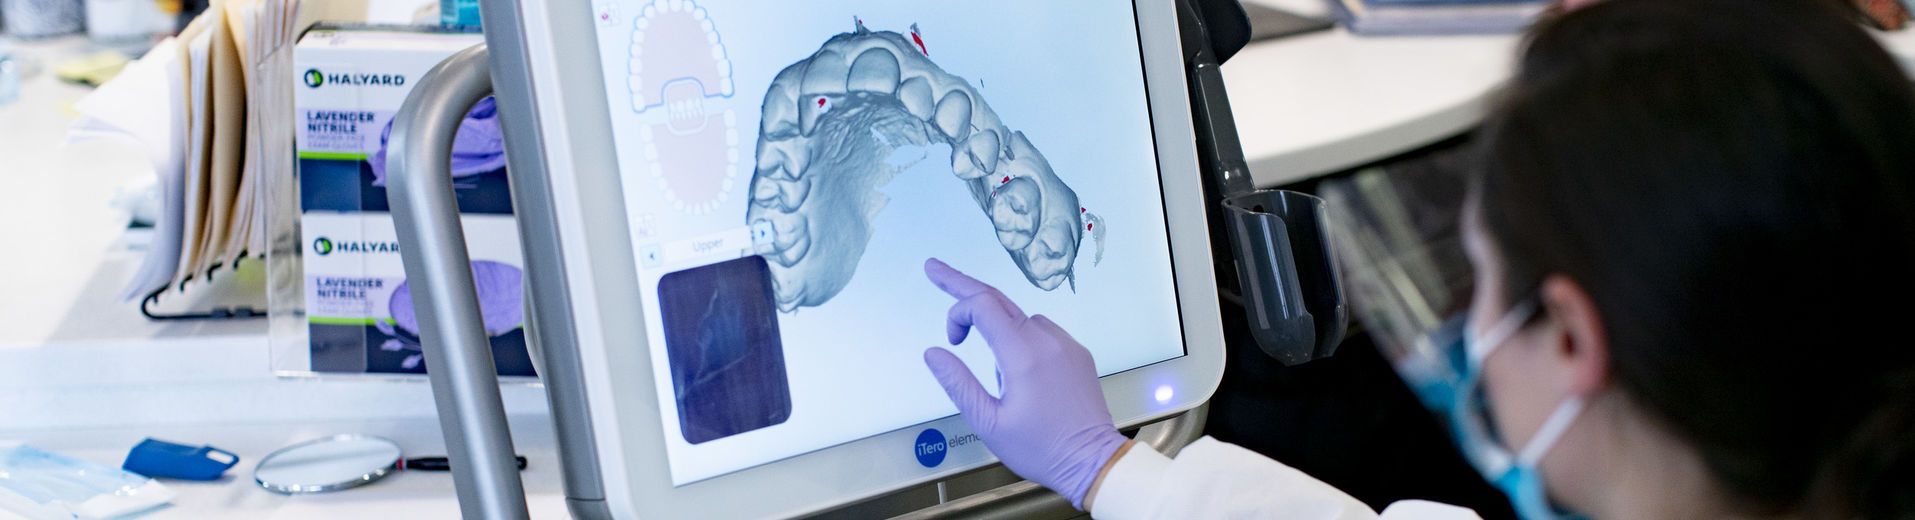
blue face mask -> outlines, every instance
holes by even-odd
[[[1450,360],[1456,367],[1456,377],[1434,384],[1425,384],[1420,394],[1438,394],[1437,387],[1452,385],[1448,397],[1424,400],[1447,414],[1454,438],[1466,459],[1492,484],[1507,495],[1518,516],[1526,520],[1540,520],[1578,518],[1554,507],[1548,499],[1538,464],[1581,412],[1584,402],[1577,396],[1568,397],[1556,408],[1521,450],[1513,454],[1498,439],[1490,425],[1488,404],[1483,392],[1483,361],[1497,348],[1508,341],[1533,315],[1536,307],[1533,300],[1527,300],[1512,309],[1482,334],[1465,337],[1457,359]]]

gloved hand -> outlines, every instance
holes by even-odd
[[[948,312],[947,337],[953,345],[962,342],[974,325],[987,341],[997,361],[1002,397],[990,396],[960,359],[944,348],[931,347],[924,354],[926,363],[976,434],[1015,473],[1065,495],[1078,509],[1099,472],[1127,440],[1115,427],[1099,384],[1091,353],[1045,316],[1026,316],[1020,308],[996,289],[966,275],[933,258],[925,263],[926,274],[937,287],[959,300]]]

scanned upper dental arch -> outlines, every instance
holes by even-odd
[[[1095,241],[1094,263],[1102,260],[1104,220],[1082,208],[1074,191],[1062,181],[1036,146],[1022,133],[1009,129],[966,79],[946,72],[930,60],[918,34],[867,30],[860,22],[854,31],[829,38],[817,52],[779,72],[764,97],[747,225],[769,225],[774,238],[756,251],[767,258],[779,310],[786,312],[827,302],[849,283],[873,234],[873,222],[888,200],[878,189],[916,161],[901,151],[948,144],[952,170],[995,230],[999,242],[1032,285],[1048,292],[1075,280],[1074,263],[1086,233]]]

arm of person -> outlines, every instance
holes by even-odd
[[[1391,505],[1380,515],[1349,495],[1300,471],[1243,448],[1205,437],[1184,448],[1174,460],[1134,441],[1126,444],[1103,470],[1085,498],[1085,507],[1096,519],[1109,520],[1181,518],[1275,518],[1357,520],[1473,520],[1479,517],[1467,509],[1426,501],[1403,501]]]
[[[1070,498],[1072,505],[1091,512],[1094,517],[1115,520],[1151,518],[1227,518],[1376,519],[1380,516],[1356,499],[1297,470],[1240,447],[1206,438],[1185,447],[1174,460],[1121,435],[1114,426],[1089,351],[1043,315],[1027,315],[997,290],[933,259],[926,263],[927,275],[938,287],[958,300],[948,313],[947,334],[952,345],[960,343],[974,326],[984,336],[996,359],[1001,379],[1000,398],[986,392],[962,361],[941,347],[925,351],[926,364],[973,430],[1010,470]],[[1395,503],[1379,517],[1385,520],[1477,518],[1467,510],[1425,502]]]

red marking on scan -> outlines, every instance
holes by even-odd
[[[1001,179],[1000,184],[1006,184],[1012,179],[1010,178],[1012,177],[1006,176]]]
[[[910,31],[913,42],[920,50],[927,58],[929,54],[921,35],[917,24],[913,23],[910,28]]]

